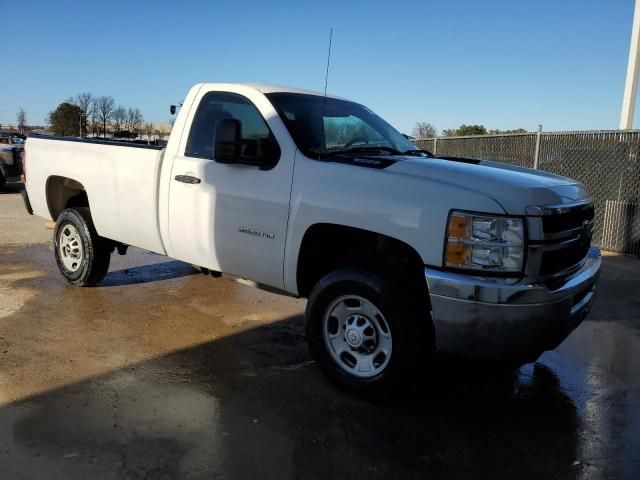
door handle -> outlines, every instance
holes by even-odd
[[[189,184],[199,184],[201,183],[201,179],[190,175],[176,175],[175,178],[176,181]]]

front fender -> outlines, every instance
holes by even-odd
[[[359,228],[388,236],[406,243],[417,251],[425,265],[440,266],[442,262],[442,250],[447,219],[450,209],[464,209],[501,214],[505,213],[501,206],[490,197],[454,184],[417,177],[394,171],[393,166],[383,169],[378,169],[312,160],[298,154],[292,191],[289,222],[285,252],[285,289],[297,294],[297,261],[303,237],[308,228],[317,223],[327,223]]]

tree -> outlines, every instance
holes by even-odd
[[[151,123],[146,123],[144,126],[144,133],[146,134],[147,138],[147,143],[150,144],[151,142],[151,136],[153,135],[154,131],[154,125]]]
[[[127,121],[127,109],[121,105],[114,109],[112,115],[113,125],[116,132],[122,131]]]
[[[449,129],[443,130],[443,136],[459,136],[482,135],[486,135],[488,130],[482,125],[467,125],[463,124],[456,129]]]
[[[82,112],[81,108],[69,102],[62,102],[54,111],[49,113],[49,121],[52,130],[55,135],[66,136],[80,136],[81,127],[80,124]]]
[[[136,133],[142,126],[144,119],[142,114],[139,108],[129,108],[127,111],[127,127],[130,132]]]
[[[20,107],[16,115],[17,121],[17,126],[20,134],[24,134],[25,126],[26,128],[27,116],[26,111],[21,107]]]
[[[86,136],[88,132],[88,127],[89,117],[94,105],[93,97],[91,93],[86,92],[77,95],[74,100],[74,104],[80,108],[82,113],[81,118],[81,136]]]
[[[98,115],[98,117],[101,122],[103,130],[103,137],[106,138],[106,131],[107,123],[111,120],[114,108],[114,99],[110,96],[102,96],[96,99],[96,104]]]
[[[527,133],[527,130],[522,128],[517,128],[519,129],[505,130],[493,129],[488,131],[489,134],[512,134]]]
[[[437,131],[435,127],[431,124],[427,122],[417,122],[414,127],[412,131],[413,136],[420,139],[428,138],[432,138],[437,136]]]
[[[94,99],[87,113],[87,121],[90,128],[93,136],[95,137],[99,135],[100,125],[100,116],[98,107],[97,103],[97,99]]]

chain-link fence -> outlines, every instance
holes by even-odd
[[[640,131],[587,131],[583,132],[549,132],[421,139],[413,142],[420,148],[426,149],[440,156],[462,157],[497,161],[542,170],[576,179],[583,183],[594,199],[596,214],[596,229],[594,239],[603,249],[640,256]]]

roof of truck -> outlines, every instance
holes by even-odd
[[[209,83],[208,86],[219,85],[233,85],[242,86],[255,89],[265,94],[274,93],[293,93],[324,96],[323,92],[316,91],[297,88],[271,84],[251,83],[227,83],[223,84]],[[343,97],[327,94],[326,96],[330,98],[343,99]]]

